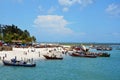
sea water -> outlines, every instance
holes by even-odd
[[[112,55],[110,57],[106,57],[88,58],[72,57],[68,55],[64,56],[64,59],[62,60],[40,60],[36,61],[37,65],[37,66],[32,68],[30,67],[21,67],[5,66],[2,64],[0,64],[0,80],[120,80],[120,50],[115,50],[115,49],[111,51],[108,52]]]

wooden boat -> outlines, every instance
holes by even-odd
[[[63,58],[64,57],[59,57],[53,56],[43,55],[46,59],[55,60],[62,60]]]
[[[74,50],[79,52],[83,51],[84,52],[88,52],[90,50],[83,45],[79,45],[81,46],[77,46],[73,48]]]
[[[17,66],[30,67],[35,67],[37,65],[34,63],[30,63],[22,61],[14,61],[10,60],[12,61],[4,60],[3,59],[3,64],[7,66]]]
[[[110,54],[104,52],[104,53],[101,52],[96,55],[99,57],[110,57]]]
[[[84,54],[76,53],[72,53],[71,56],[76,57],[85,57],[92,58],[96,58],[98,56],[91,54]]]

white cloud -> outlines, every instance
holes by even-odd
[[[63,16],[55,15],[40,15],[42,16],[38,16],[34,21],[35,26],[39,29],[40,32],[43,32],[43,35],[45,33],[49,33],[49,36],[51,33],[51,35],[55,34],[62,35],[69,35],[73,33],[73,31],[69,28],[66,27],[68,23],[68,21],[64,19],[64,17]]]
[[[41,16],[37,16],[37,17],[34,21],[34,27],[35,25],[34,29],[36,30],[36,34],[34,34],[38,36],[38,39],[40,36],[40,40],[45,41],[71,41],[82,40],[84,38],[85,40],[87,33],[85,32],[78,32],[74,31],[68,27],[69,23],[68,21],[64,19],[64,16],[54,15],[39,15]]]
[[[106,8],[106,12],[112,16],[120,16],[120,4],[115,4],[113,3],[107,6],[109,7]]]
[[[86,7],[88,5],[93,3],[95,1],[93,0],[58,0],[59,4],[64,7],[63,10],[64,12],[66,8],[68,11],[69,9],[68,8],[73,5],[75,4],[79,4],[81,8]]]

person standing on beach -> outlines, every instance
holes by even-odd
[[[5,54],[5,57],[7,57],[7,54]]]
[[[5,57],[3,55],[3,61]]]
[[[39,58],[40,56],[40,51],[39,53]]]

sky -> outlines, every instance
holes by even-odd
[[[20,29],[25,30],[25,29],[29,31],[31,35],[31,36],[35,36],[37,40],[37,42],[98,42],[103,43],[103,42],[107,43],[111,42],[116,43],[120,43],[120,0],[0,0],[0,24],[4,25],[11,25],[13,24],[19,27]]]

